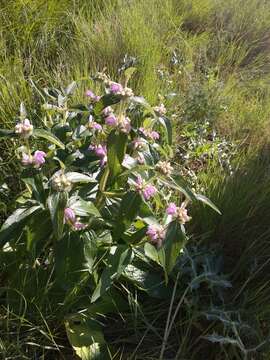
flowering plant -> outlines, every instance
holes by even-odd
[[[100,82],[104,90],[104,95],[96,95],[90,89],[85,93],[86,104],[70,105],[71,96],[78,85],[74,82],[63,91],[57,90],[43,90],[49,101],[43,105],[44,116],[42,128],[36,128],[27,117],[25,108],[21,104],[20,117],[13,130],[1,130],[0,135],[15,137],[20,145],[16,153],[21,162],[23,169],[21,177],[25,185],[25,190],[18,200],[18,208],[4,223],[0,232],[0,245],[15,250],[22,238],[25,239],[26,249],[34,253],[36,260],[42,257],[46,248],[51,250],[51,256],[47,260],[55,265],[54,277],[59,288],[65,292],[64,298],[68,299],[77,287],[81,289],[86,282],[92,303],[101,300],[120,276],[133,277],[129,267],[140,260],[148,262],[154,261],[164,269],[166,282],[187,239],[185,232],[185,223],[191,220],[187,208],[192,201],[201,200],[218,211],[206,197],[194,193],[186,186],[183,178],[175,172],[170,160],[172,156],[172,127],[163,104],[152,108],[145,99],[134,95],[132,90],[126,86],[131,72],[128,68],[122,84],[111,81],[107,75],[100,73],[94,79]]]

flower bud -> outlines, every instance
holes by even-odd
[[[20,135],[25,138],[27,138],[31,136],[33,132],[33,126],[28,119],[26,119],[21,122],[17,124],[16,123],[15,129],[15,133]]]
[[[155,106],[153,109],[154,111],[160,115],[165,115],[167,111],[164,105],[165,104],[160,104],[159,106]]]
[[[173,168],[170,164],[169,162],[163,161],[159,161],[156,165],[156,169],[160,171],[163,174],[167,176],[170,176],[173,170]]]
[[[105,118],[105,123],[109,126],[113,126],[113,127],[117,125],[117,121],[118,122],[116,117],[115,116],[111,114],[110,116],[109,114],[109,116]]]
[[[66,223],[71,223],[71,224],[75,223],[76,219],[76,216],[74,211],[70,208],[65,208],[64,213],[64,219]]]

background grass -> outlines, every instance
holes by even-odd
[[[174,113],[176,136],[180,136],[186,124],[202,124],[206,122],[222,137],[237,144],[238,150],[233,163],[234,173],[230,176],[219,168],[215,161],[208,162],[199,173],[198,177],[207,194],[223,212],[221,217],[202,207],[193,208],[193,223],[190,230],[194,235],[194,241],[212,246],[218,244],[224,257],[224,268],[234,284],[227,297],[227,303],[234,309],[245,309],[247,318],[257,309],[254,324],[262,342],[269,330],[266,325],[270,315],[268,278],[270,249],[269,244],[269,206],[270,200],[269,183],[270,49],[270,5],[268,1],[256,0],[90,0],[12,0],[0,2],[0,127],[13,127],[17,116],[20,102],[24,101],[30,116],[35,122],[39,121],[40,95],[36,89],[51,85],[64,87],[73,80],[82,81],[82,87],[75,100],[83,100],[84,89],[92,86],[89,75],[106,68],[112,77],[117,78],[117,70],[126,54],[136,58],[138,71],[131,85],[137,94],[143,94],[153,105],[162,96],[174,93],[174,97],[165,99],[168,108]],[[20,309],[15,315],[6,305],[1,309],[3,328],[0,344],[3,358],[33,358],[37,347],[46,354],[51,349],[66,349],[67,343],[61,339],[61,330],[54,307],[49,306],[46,288],[40,289],[38,298],[29,295],[23,286],[13,280],[2,279],[3,286],[11,286],[27,304],[27,312]],[[139,305],[136,294],[130,293],[130,310],[121,316],[133,337],[133,346],[121,333],[108,335],[115,347],[121,349],[116,358],[156,359],[160,352],[169,303],[157,303],[153,310],[146,301]],[[200,320],[201,305],[190,306],[191,298],[187,295],[181,313],[177,318],[167,345],[168,356],[183,359],[198,359],[210,344],[199,337],[208,331],[208,324]],[[18,169],[13,153],[13,142],[0,141],[1,157],[0,182],[8,184],[9,190],[1,190],[2,218],[12,207],[14,196],[20,190],[16,176]],[[213,359],[241,359],[242,355],[227,347],[213,345],[214,352]],[[259,359],[267,358],[267,350],[263,349],[264,353],[254,354]],[[24,331],[34,340],[27,340]],[[41,306],[40,297],[47,300]],[[30,275],[24,271],[25,280]]]

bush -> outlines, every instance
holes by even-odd
[[[190,201],[200,200],[218,211],[208,199],[201,195],[194,193],[186,186],[183,178],[175,172],[169,161],[171,156],[172,128],[163,104],[152,108],[144,98],[135,96],[127,84],[135,68],[128,68],[122,77],[123,85],[112,81],[103,73],[98,73],[95,79],[105,88],[105,94],[100,96],[87,89],[88,104],[69,105],[71,97],[77,86],[74,81],[65,90],[45,89],[44,93],[50,101],[43,105],[43,128],[35,128],[27,117],[25,106],[21,104],[20,117],[13,130],[1,130],[2,136],[15,137],[20,146],[15,151],[22,164],[21,179],[26,188],[17,200],[18,206],[14,213],[10,215],[3,225],[0,234],[0,241],[4,251],[3,260],[6,265],[12,256],[16,257],[22,267],[48,267],[52,268],[53,294],[64,305],[60,312],[64,317],[68,337],[77,354],[82,357],[86,340],[88,353],[103,351],[104,341],[101,330],[94,313],[103,313],[104,300],[111,311],[122,302],[116,299],[122,295],[111,285],[121,277],[142,288],[142,265],[144,269],[153,261],[163,268],[165,283],[160,273],[149,288],[161,283],[166,287],[180,252],[187,241],[184,224],[190,220],[186,207]],[[94,334],[89,343],[89,335],[83,339],[79,337],[83,329]],[[78,309],[85,306],[92,319],[79,313]],[[86,306],[85,297],[82,293],[87,294],[88,301]],[[32,142],[32,138],[41,140]]]

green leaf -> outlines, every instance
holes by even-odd
[[[91,238],[86,235],[82,236],[77,232],[73,232],[66,235],[56,242],[55,247],[55,266],[56,282],[60,289],[64,290],[66,294],[66,300],[70,296],[75,289],[77,285],[80,286],[80,281],[86,276],[88,276],[88,272],[86,270],[92,269],[93,264],[95,255],[95,249],[93,248],[93,253],[89,253],[89,246],[93,243]]]
[[[205,196],[201,194],[195,194],[195,198],[200,201],[207,205],[217,212],[217,213],[221,215],[221,213],[219,209],[217,208],[215,204]]]
[[[94,319],[84,319],[78,316],[72,319],[65,321],[65,325],[68,338],[71,345],[79,358],[83,360],[108,360],[110,359],[100,323]]]
[[[172,143],[172,127],[171,122],[167,117],[163,116],[158,118],[159,119],[159,123],[163,126],[166,132],[167,137],[167,141],[170,146]]]
[[[94,263],[96,258],[97,252],[97,235],[92,231],[90,232],[85,232],[81,235],[84,245],[84,259],[85,257],[84,265],[90,273],[92,271]]]
[[[110,174],[114,177],[120,173],[122,168],[122,163],[126,152],[127,140],[127,135],[123,133],[119,133],[118,135],[116,131],[111,131],[110,135],[109,133],[107,144],[108,148],[108,165],[110,170]]]
[[[163,277],[161,273],[156,272],[155,270],[151,268],[147,270],[143,269],[143,268],[140,264],[136,264],[136,266],[132,265],[128,265],[124,271],[123,276],[129,279],[133,283],[141,290],[145,291],[150,296],[154,298],[163,299],[167,299],[171,297],[172,293],[172,288],[166,285]]]
[[[50,143],[54,144],[62,149],[65,149],[65,146],[55,135],[48,131],[43,129],[34,129],[33,134],[33,136],[39,138],[43,138],[50,142]]]
[[[107,262],[107,266],[103,271],[99,281],[93,294],[90,302],[94,302],[106,292],[111,286],[114,280],[118,278],[122,273],[127,265],[131,262],[133,257],[133,253],[132,249],[128,246],[124,245],[117,246],[111,247],[111,251],[108,257]]]
[[[57,240],[61,239],[63,233],[64,225],[64,210],[66,206],[67,202],[67,194],[64,192],[58,192],[51,194],[48,199],[48,205],[50,213],[54,231],[54,234]]]
[[[151,259],[152,260],[159,264],[160,264],[158,251],[155,246],[147,242],[146,244],[145,242],[144,249],[145,255]]]
[[[122,199],[118,215],[115,224],[115,226],[113,230],[113,236],[116,240],[119,239],[124,232],[131,223],[133,221],[134,221],[139,211],[143,201],[139,193],[132,191],[130,191],[126,193]]]
[[[0,138],[4,137],[8,137],[17,136],[17,135],[14,130],[4,129],[0,129]]]
[[[167,276],[172,271],[176,263],[177,258],[180,254],[180,250],[184,247],[186,241],[186,237],[183,230],[184,230],[179,222],[175,220],[170,223],[166,232],[166,236],[164,240],[164,247],[160,251],[160,260]],[[164,254],[161,253],[164,252]]]
[[[173,176],[175,177],[165,178],[161,178],[160,181],[165,185],[171,188],[184,194],[186,198],[190,200],[191,201],[196,200],[195,194],[192,191],[181,176]]]
[[[71,200],[69,204],[73,208],[76,215],[81,217],[92,215],[92,216],[101,217],[101,215],[100,213],[94,204],[90,201],[86,201],[80,198],[75,201],[72,201],[72,199],[69,200]]]
[[[13,214],[8,217],[2,226],[0,232],[0,246],[4,246],[6,242],[11,241],[14,237],[18,239],[20,235],[27,219],[32,215],[38,211],[42,209],[40,205],[36,205],[26,208],[20,208],[14,211]]]
[[[101,115],[103,109],[107,107],[120,102],[121,98],[121,96],[120,95],[108,94],[103,95],[101,98],[94,106],[94,110],[93,108],[94,115],[98,116]]]
[[[65,174],[66,178],[73,183],[94,183],[97,181],[92,177],[91,176],[76,172],[68,172],[66,173]]]

